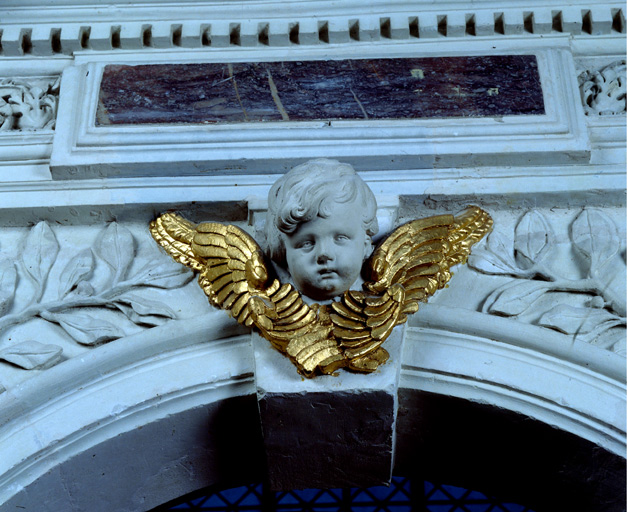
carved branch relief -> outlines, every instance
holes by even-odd
[[[618,61],[609,65],[598,71],[586,71],[580,74],[579,79],[580,88],[586,115],[595,116],[625,114],[626,110],[626,61]]]
[[[57,262],[60,246],[55,233],[44,220],[29,230],[24,240],[17,261],[5,257],[0,260],[0,335],[10,328],[37,319],[58,325],[69,339],[86,346],[95,346],[127,335],[122,322],[116,320],[116,315],[121,315],[138,327],[156,326],[176,317],[176,312],[158,298],[153,298],[141,290],[178,288],[190,281],[193,273],[166,258],[151,258],[137,271],[131,272],[131,265],[136,258],[136,240],[129,230],[114,222],[105,228],[92,246],[80,250],[68,260]],[[62,347],[39,340],[26,339],[18,340],[12,339],[11,344],[0,351],[0,359],[25,369],[42,369],[56,364],[62,357]],[[106,278],[94,278],[95,267],[99,264],[107,268]],[[15,298],[19,294],[31,294],[18,305]],[[105,309],[116,312],[113,317],[102,314]],[[57,272],[52,272],[54,265],[60,266]],[[52,288],[51,293],[45,293],[48,288]]]
[[[52,79],[17,79],[7,78],[0,80],[0,131],[20,130],[27,131],[46,129],[54,129],[58,105],[59,86],[60,78]]]
[[[555,264],[560,258],[555,235],[548,220],[539,211],[528,211],[519,221],[515,229],[514,240],[499,232],[490,234],[485,247],[478,247],[471,255],[468,262],[469,266],[485,274],[511,276],[515,279],[499,287],[486,297],[482,309],[485,313],[511,317],[555,330],[583,341],[624,354],[626,350],[626,298],[624,288],[626,267],[625,256],[621,254],[622,244],[616,225],[602,210],[585,208],[574,220],[569,231],[569,252],[579,267],[580,276],[564,275]]]

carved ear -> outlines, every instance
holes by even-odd
[[[366,235],[365,239],[365,243],[363,260],[365,260],[370,257],[373,251],[373,245],[371,236]]]

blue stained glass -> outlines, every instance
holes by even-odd
[[[225,490],[220,493],[227,502],[231,504],[236,504],[244,495],[244,494],[248,492],[248,488],[245,486],[239,487]]]
[[[286,493],[280,493],[282,494],[278,499],[278,503],[281,504],[297,504],[300,502],[299,501],[292,493],[288,492]]]
[[[304,501],[313,501],[318,493],[320,493],[320,490],[316,489],[306,489],[302,490],[297,490],[292,492],[295,494]]]
[[[492,504],[488,503],[483,503],[485,504],[471,504],[465,505],[466,510],[468,510],[468,512],[489,512],[494,511],[494,508]]]
[[[436,488],[431,495],[428,496],[428,501],[451,501],[451,497],[446,494],[441,490]]]
[[[458,499],[465,495],[468,491],[469,490],[458,487],[450,485],[443,485],[442,488],[451,496]]]
[[[505,503],[501,505],[506,511],[511,512],[525,512],[527,508],[523,506],[518,504],[512,503]]]
[[[356,512],[412,512],[414,502],[425,502],[426,512],[534,512],[529,508],[509,501],[503,503],[478,491],[468,490],[460,487],[424,481],[417,482],[413,485],[411,479],[394,477],[390,487],[377,486],[366,489],[355,488],[349,489],[311,489],[272,493],[265,490],[262,484],[254,484],[214,492],[202,497],[189,498],[185,501],[156,509],[152,512],[171,510],[189,510],[213,512],[254,512],[258,511],[283,512],[331,512],[349,509]],[[418,490],[419,496],[413,496]]]
[[[454,512],[454,511],[451,504],[447,504],[443,505],[442,504],[434,505],[429,505],[429,503],[427,507],[429,511],[430,512]]]
[[[487,500],[486,495],[478,491],[470,490],[467,499],[472,500]]]
[[[386,510],[390,512],[411,512],[412,508],[411,505],[407,504],[409,505],[390,505],[386,507]]]
[[[207,501],[203,503],[206,507],[225,507],[227,504],[224,499],[221,498],[220,494],[216,494],[209,496],[209,498],[203,498],[208,500]]]
[[[239,504],[243,506],[248,505],[257,505],[261,504],[260,496],[253,492],[251,492],[245,496]],[[259,492],[261,493],[261,488]]]
[[[324,491],[321,495],[316,501],[317,504],[328,503],[336,503],[341,500],[341,494],[340,490],[336,489]]]

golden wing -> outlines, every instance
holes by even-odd
[[[349,368],[360,371],[373,371],[386,355],[380,346],[387,338],[395,326],[406,322],[408,314],[418,311],[418,301],[426,301],[436,290],[444,287],[452,276],[450,269],[453,265],[466,262],[473,244],[480,240],[492,228],[492,220],[489,215],[478,207],[470,207],[459,216],[443,215],[412,221],[396,229],[375,251],[369,263],[371,272],[370,279],[364,285],[365,292],[347,291],[339,301],[332,304],[333,313],[331,319],[335,338],[349,360]]]
[[[261,249],[252,237],[236,226],[209,222],[195,225],[175,214],[166,213],[151,223],[150,230],[156,241],[177,261],[199,271],[199,283],[212,305],[226,310],[240,323],[248,327],[254,326],[277,349],[290,357],[301,373],[311,377],[319,370],[323,373],[331,373],[345,364],[343,354],[331,336],[331,327],[320,323],[315,309],[304,303],[300,293],[290,284],[281,285],[279,280],[271,278]]]

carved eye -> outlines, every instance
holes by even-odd
[[[303,249],[307,250],[311,249],[314,245],[312,241],[310,240],[304,240],[306,241],[299,242],[296,247],[298,249]]]
[[[350,237],[347,235],[343,234],[339,234],[335,236],[336,243],[337,242],[344,242],[350,240]]]

